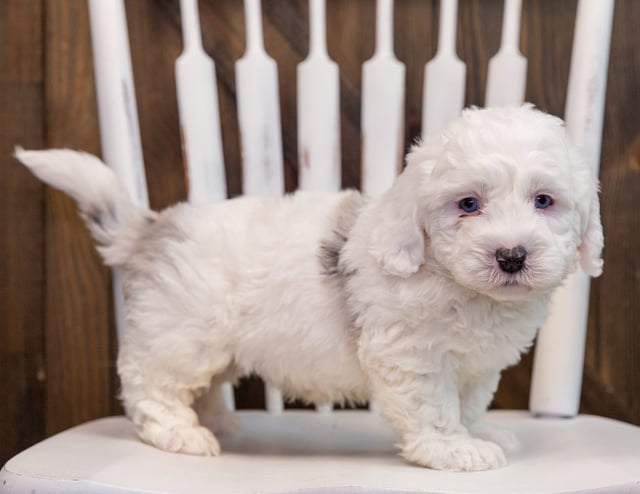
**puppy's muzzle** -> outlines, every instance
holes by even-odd
[[[515,273],[519,271],[523,268],[526,258],[527,253],[525,248],[521,246],[518,246],[510,249],[501,248],[496,251],[495,257],[502,271],[509,273]]]

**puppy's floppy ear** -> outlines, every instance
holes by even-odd
[[[415,273],[424,262],[425,236],[424,221],[419,206],[419,193],[420,185],[424,172],[421,165],[412,163],[409,159],[409,163],[390,189],[377,199],[374,219],[376,223],[371,232],[369,251],[383,269],[390,274],[401,277],[407,277]]]
[[[581,266],[585,272],[591,276],[596,277],[602,273],[603,264],[602,251],[604,244],[604,239],[602,226],[600,218],[600,207],[598,193],[598,185],[594,184],[588,209],[582,213],[586,218],[586,225],[583,229],[579,249]]]
[[[602,254],[604,243],[603,230],[600,217],[599,186],[597,181],[590,168],[577,148],[570,146],[570,158],[573,162],[573,166],[578,194],[578,206],[581,226],[580,231],[581,239],[578,249],[581,268],[591,276],[596,277],[601,274],[603,265]]]

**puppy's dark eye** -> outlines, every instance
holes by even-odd
[[[535,197],[535,207],[539,209],[545,209],[552,205],[554,201],[552,197],[546,194],[540,194]]]
[[[459,203],[459,208],[466,213],[473,213],[479,210],[479,199],[472,197],[468,197],[463,199]]]

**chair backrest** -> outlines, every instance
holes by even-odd
[[[140,205],[148,204],[123,0],[88,0],[90,17],[104,161],[114,167]],[[284,189],[277,66],[265,51],[262,33],[260,0],[244,0],[247,45],[245,55],[236,62],[238,114],[243,162],[243,193],[258,195],[281,195]],[[190,201],[221,200],[225,193],[214,64],[202,50],[196,0],[181,0],[184,51],[175,66],[185,165],[188,170]],[[395,58],[393,47],[393,0],[376,0],[376,49],[373,57],[363,65],[361,106],[362,150],[362,190],[376,195],[391,185],[403,162],[405,66]],[[339,68],[327,55],[324,0],[310,0],[310,49],[308,57],[298,66],[297,77],[299,185],[304,189],[337,190],[340,186],[340,143]],[[579,271],[556,293],[550,317],[538,338],[529,409],[540,414],[571,416],[577,414],[582,371],[589,296],[589,278]],[[572,140],[583,149],[594,170],[598,171],[607,69],[614,0],[579,0],[577,13],[565,117]],[[456,56],[457,0],[440,0],[440,28],[437,55],[425,66],[422,125],[423,136],[437,131],[463,108],[466,66]],[[524,101],[527,62],[519,51],[521,0],[505,0],[501,48],[489,64],[486,99],[489,105],[518,105]],[[267,410],[276,413],[283,409],[282,398],[276,389],[266,390]],[[122,298],[115,282],[118,329],[122,329]],[[232,392],[227,388],[228,404],[233,407]]]

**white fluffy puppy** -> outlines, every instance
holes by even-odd
[[[385,195],[368,199],[353,191],[327,195],[299,193],[282,198],[240,198],[210,205],[179,204],[160,213],[136,209],[111,170],[91,155],[64,150],[17,152],[17,158],[43,180],[75,198],[107,264],[120,267],[126,300],[126,330],[117,359],[124,405],[142,440],[165,450],[217,456],[220,446],[210,430],[200,425],[192,406],[198,395],[223,381],[254,372],[289,396],[317,403],[362,401],[373,397],[390,426],[397,432],[403,456],[412,462],[441,470],[483,470],[506,464],[502,448],[514,440],[508,433],[493,428],[483,420],[504,368],[517,362],[544,320],[551,293],[579,263],[589,275],[600,275],[602,239],[596,178],[568,141],[562,121],[527,106],[509,109],[470,109],[430,141],[412,148],[404,171]],[[217,420],[225,420],[220,406]]]

